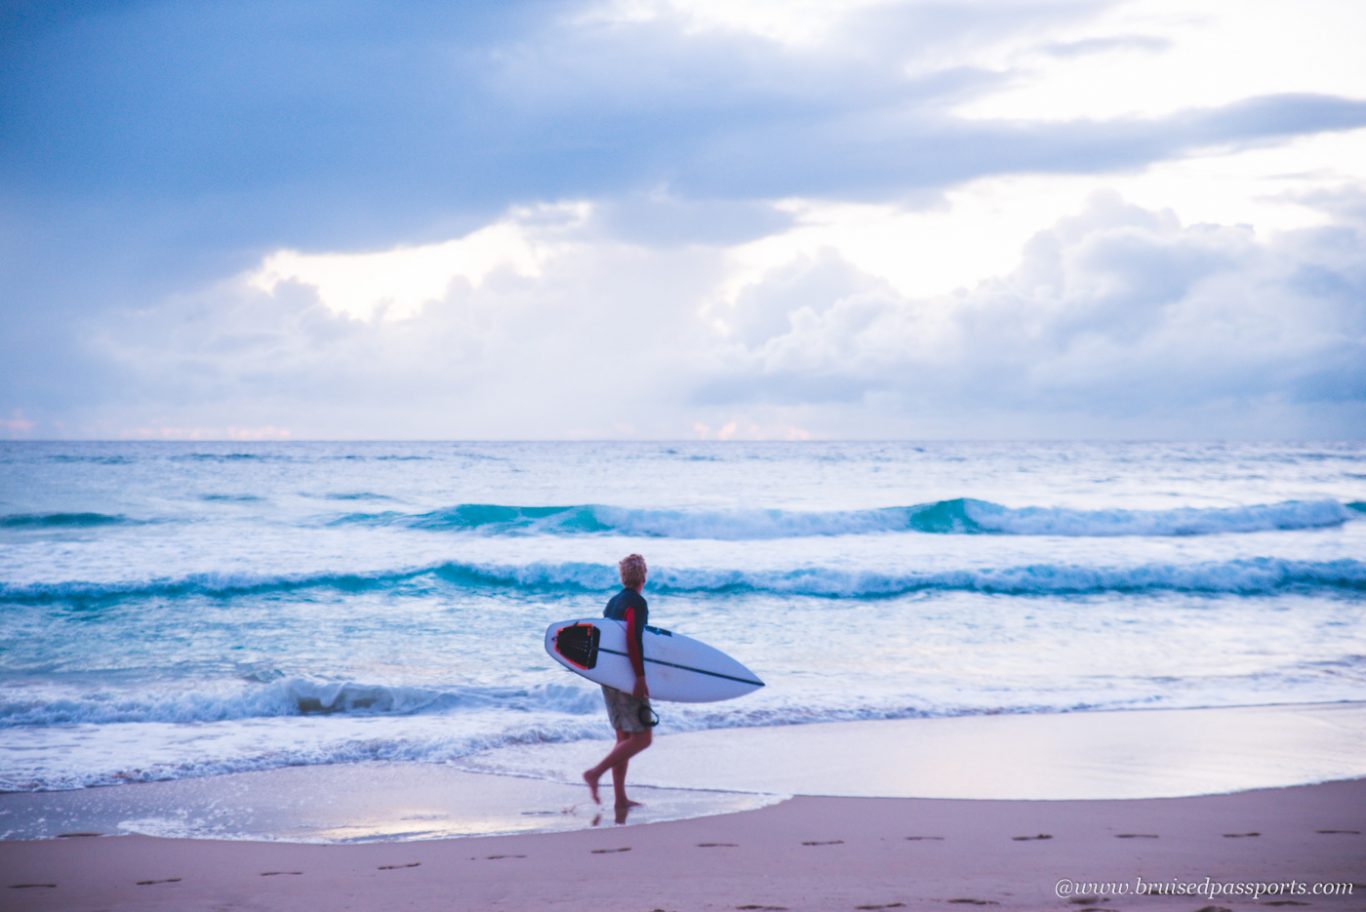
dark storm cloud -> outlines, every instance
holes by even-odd
[[[960,121],[944,113],[944,106],[1006,82],[1011,74],[947,67],[908,77],[902,69],[920,48],[962,45],[1013,29],[1042,27],[1092,5],[1035,4],[997,9],[927,5],[885,9],[853,18],[821,49],[793,49],[732,32],[681,34],[671,23],[577,24],[564,4],[148,3],[20,7],[9,10],[0,165],[5,203],[28,220],[70,222],[112,240],[143,235],[186,249],[247,250],[270,246],[354,248],[441,237],[519,201],[628,194],[666,185],[676,194],[726,199],[884,195],[1018,171],[1096,171],[1137,165],[1199,146],[1366,125],[1366,103],[1329,97],[1281,96],[1162,118],[1040,124]]]

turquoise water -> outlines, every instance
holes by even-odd
[[[649,559],[652,621],[724,647],[770,685],[742,700],[696,706],[662,705],[663,731],[923,716],[1340,701],[1366,698],[1366,450],[1360,444],[460,443],[0,443],[0,789],[34,790],[371,759],[457,763],[492,748],[606,735],[598,690],[554,665],[540,645],[549,621],[597,612],[615,589],[615,560],[633,550]]]

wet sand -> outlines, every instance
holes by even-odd
[[[671,788],[709,788],[824,796],[1049,799],[1177,797],[1366,777],[1366,702],[1329,704],[1293,704],[1202,709],[1171,709],[1001,715],[830,723],[737,730],[725,729],[666,735],[632,763],[631,781]],[[604,747],[591,741],[501,749],[472,758],[473,768],[555,779],[593,764]]]
[[[469,772],[433,764],[374,762],[289,768],[212,777],[59,792],[0,794],[0,834],[5,840],[50,839],[72,832],[186,838],[325,843],[393,842],[458,837],[583,829],[612,821],[613,814],[593,804],[585,785]],[[760,808],[788,796],[723,791],[661,788],[639,790],[647,805],[629,818],[634,825]]]

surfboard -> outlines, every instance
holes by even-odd
[[[692,638],[664,629],[646,626],[643,639],[646,680],[652,700],[683,702],[710,702],[736,698],[765,686],[752,671],[720,650]],[[545,633],[545,648],[548,654],[567,669],[589,680],[628,692],[634,688],[635,676],[628,657],[625,621],[599,617],[559,621],[551,624]]]

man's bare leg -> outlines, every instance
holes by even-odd
[[[599,796],[598,786],[601,773],[592,776],[593,770],[584,771],[583,778],[590,788],[590,792],[593,802],[601,804]],[[616,742],[614,748],[619,746],[628,738],[628,733],[621,730],[615,730],[615,736]],[[614,765],[614,783],[616,778]],[[599,769],[596,766],[594,770]]]
[[[615,800],[615,806],[620,811],[639,805],[639,802],[630,801],[626,796],[625,785],[629,761],[629,757],[613,765],[612,770]],[[617,732],[618,745],[630,736],[624,732]]]
[[[617,803],[620,803],[620,796],[624,791],[624,786],[617,783],[625,783],[626,773],[630,758],[620,761],[612,766],[611,770],[613,778],[614,790],[618,795],[618,799]],[[619,746],[624,741],[630,736],[625,731],[616,731],[616,741]]]
[[[583,779],[588,784],[594,803],[600,803],[598,788],[600,778],[609,770],[621,765],[620,776],[614,770],[614,790],[618,804],[626,804],[625,791],[625,779],[626,763],[632,757],[649,747],[652,741],[652,734],[648,729],[642,732],[628,733],[619,731],[617,743],[609,754],[596,766],[583,773]]]

